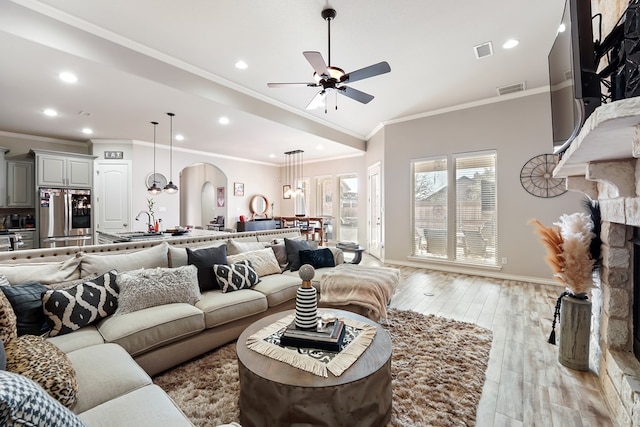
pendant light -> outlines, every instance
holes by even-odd
[[[286,159],[285,170],[285,178],[289,187],[285,194],[287,198],[301,196],[303,195],[302,181],[303,175],[303,150],[294,150],[292,151],[285,152]]]
[[[173,183],[172,178],[172,152],[173,128],[172,130],[173,117],[176,115],[173,113],[166,113],[170,118],[170,180],[168,184],[164,187],[164,191],[169,194],[174,194],[178,192],[178,187]]]
[[[148,193],[152,195],[156,195],[161,193],[162,189],[156,185],[156,127],[158,124],[158,122],[151,122],[154,130],[153,135],[153,181],[152,186],[147,189]]]

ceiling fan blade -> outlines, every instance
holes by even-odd
[[[364,79],[382,74],[387,73],[391,71],[389,64],[385,61],[360,69],[344,75],[341,79],[341,82],[349,83]]]
[[[338,88],[340,92],[344,95],[364,104],[368,103],[375,98],[374,96],[358,90],[345,86],[343,86]]]
[[[312,110],[325,105],[325,104],[324,100],[326,96],[326,92],[327,91],[323,90],[319,92],[318,92],[305,108],[308,110]]]
[[[322,57],[321,53],[314,51],[304,51],[303,54],[315,71],[319,76],[328,76],[327,65]]]
[[[267,86],[271,88],[281,87],[294,86],[298,85],[299,86],[316,87],[320,86],[317,83],[313,82],[299,82],[293,83],[267,83]]]

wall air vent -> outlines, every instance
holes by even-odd
[[[487,42],[476,46],[474,46],[474,51],[477,59],[483,58],[485,57],[492,56],[493,54],[492,42]]]
[[[507,95],[513,93],[523,91],[525,90],[525,82],[521,82],[519,83],[513,84],[501,87],[498,87],[497,90],[499,96]]]

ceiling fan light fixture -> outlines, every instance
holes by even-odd
[[[346,74],[342,69],[338,67],[328,66],[327,69],[328,75],[328,79],[334,79],[339,82]],[[320,83],[321,80],[323,80],[323,76],[318,74],[317,72],[314,72],[313,77],[316,83]]]

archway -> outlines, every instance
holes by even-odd
[[[206,225],[219,216],[225,217],[225,224],[227,216],[228,194],[227,178],[224,172],[217,167],[207,163],[195,163],[184,168],[180,174],[180,223],[188,225],[206,227]]]

